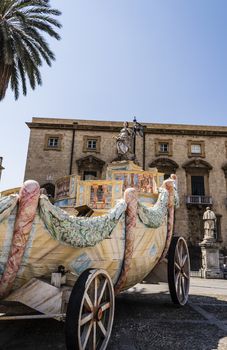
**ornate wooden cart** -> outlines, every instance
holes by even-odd
[[[114,316],[114,300],[116,294],[144,280],[150,280],[155,277],[161,280],[168,279],[170,294],[174,303],[184,305],[188,299],[190,268],[189,256],[186,241],[181,237],[173,237],[174,208],[177,202],[176,177],[163,181],[163,175],[155,171],[143,172],[140,168],[126,169],[118,164],[107,171],[107,180],[81,181],[77,179],[76,190],[70,201],[77,205],[85,204],[93,209],[94,213],[92,217],[76,217],[51,204],[46,196],[40,193],[39,185],[34,181],[27,181],[18,194],[0,198],[0,295],[3,301],[18,301],[42,313],[31,317],[50,317],[66,321],[66,349],[106,349],[110,337]],[[28,316],[8,316],[7,313],[1,313],[0,320],[24,318]]]

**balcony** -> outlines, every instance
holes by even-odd
[[[212,197],[210,196],[193,195],[189,195],[187,196],[186,197],[186,204],[193,205],[212,205],[213,203]]]

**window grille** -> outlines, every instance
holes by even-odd
[[[88,149],[92,149],[93,150],[97,148],[97,140],[88,140],[87,143],[87,147]]]
[[[164,153],[168,153],[169,151],[169,144],[167,143],[160,143],[160,152]]]
[[[196,153],[197,154],[201,153],[201,145],[199,144],[192,144],[191,147],[191,153]]]
[[[59,145],[59,138],[55,137],[57,138],[51,137],[48,139],[48,147],[50,147],[57,148]]]

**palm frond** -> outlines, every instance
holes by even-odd
[[[20,9],[21,9],[32,6],[39,7],[49,8],[50,7],[49,0],[23,0],[19,1],[15,1],[15,8]]]
[[[52,27],[43,21],[33,19],[29,19],[26,21],[27,25],[42,31],[48,34],[52,37],[53,37],[58,40],[60,40],[60,36],[57,32],[52,29]]]
[[[44,8],[40,7],[34,7],[30,9],[25,11],[24,13],[27,15],[40,14],[40,13],[45,14],[53,15],[55,16],[59,16],[61,15],[61,11],[57,10],[58,9],[54,9],[43,7]]]
[[[25,70],[23,64],[19,58],[18,60],[18,69],[20,74],[22,86],[23,95],[26,95],[27,94],[26,79],[25,74]]]
[[[36,29],[31,27],[27,27],[25,30],[25,32],[27,35],[31,35],[33,38],[41,47],[46,53],[51,60],[55,60],[55,56],[53,52],[51,51],[47,42],[44,38],[44,37],[40,35],[40,33]]]
[[[17,100],[19,96],[19,82],[17,66],[16,66],[15,62],[13,62],[12,67],[11,76],[10,81],[11,79],[11,88],[14,92],[15,99]]]
[[[26,81],[28,80],[32,89],[35,89],[36,85],[41,85],[42,81],[39,69],[43,60],[50,66],[55,57],[43,35],[44,34],[59,40],[60,36],[54,28],[61,28],[61,23],[53,16],[58,16],[62,13],[57,9],[51,8],[49,0],[0,0],[0,100],[4,98],[9,81],[12,91],[13,89],[16,100],[19,95],[19,87],[21,84],[23,94],[26,95],[27,91]]]
[[[35,20],[39,20],[45,23],[48,23],[55,26],[56,27],[61,28],[62,26],[58,21],[53,18],[49,17],[50,16],[38,15],[31,15],[30,18]]]

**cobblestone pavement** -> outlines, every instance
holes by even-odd
[[[108,350],[180,350],[227,350],[227,280],[205,280],[193,278],[191,282],[190,297],[190,302],[183,308],[174,306],[171,302],[165,284],[155,285],[139,284],[116,298],[116,308],[114,324],[111,338],[108,346]],[[64,340],[64,324],[54,320],[27,320],[25,321],[1,321],[0,326],[0,350],[28,350],[65,349]]]

